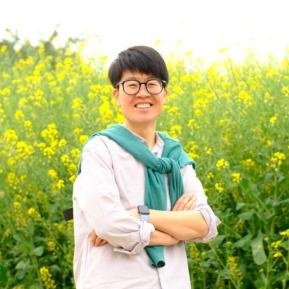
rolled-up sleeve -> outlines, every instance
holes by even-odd
[[[116,183],[114,177],[112,160],[108,148],[98,135],[92,141],[88,141],[84,146],[81,158],[81,171],[76,180],[73,187],[73,201],[83,213],[90,227],[95,230],[96,234],[113,246],[115,251],[127,254],[139,254],[149,242],[151,233],[156,229],[152,224],[138,220],[131,215],[123,206],[120,200],[119,191]]]
[[[200,181],[196,175],[195,171],[191,165],[186,165],[181,171],[183,179],[184,187],[184,192],[192,194],[196,197],[196,205],[194,209],[197,212],[201,213],[206,222],[208,226],[208,234],[202,238],[195,239],[191,240],[187,240],[187,242],[193,241],[196,242],[207,242],[213,239],[217,236],[218,232],[217,227],[221,222],[219,218],[215,215],[212,209],[209,205],[207,201],[207,197],[205,193],[202,185]]]

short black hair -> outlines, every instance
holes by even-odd
[[[165,81],[168,85],[169,77],[167,67],[165,62],[159,52],[152,48],[147,46],[133,46],[119,53],[117,58],[110,65],[108,73],[108,77],[113,87],[116,87],[121,79],[122,75],[125,70],[133,71],[137,71],[142,73],[151,74],[155,77]]]

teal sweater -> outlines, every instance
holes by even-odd
[[[142,162],[145,168],[145,193],[144,204],[151,209],[160,210],[166,210],[167,206],[167,196],[165,184],[165,174],[170,174],[169,181],[169,194],[172,208],[176,202],[184,192],[182,177],[179,169],[191,163],[195,167],[194,161],[190,159],[183,149],[181,144],[176,140],[171,138],[166,134],[158,131],[158,133],[164,142],[164,147],[161,158],[156,157],[149,149],[146,145],[141,142],[140,139],[133,134],[126,128],[123,125],[117,124],[109,127],[104,131],[95,133],[91,137],[98,135],[102,135],[106,136],[114,141],[131,154],[133,157]],[[160,267],[165,266],[164,250],[163,246],[146,246],[145,249],[151,261],[151,265],[155,267]],[[81,169],[79,165],[78,173],[80,173]]]

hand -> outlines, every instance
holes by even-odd
[[[178,244],[180,241],[170,235],[160,231],[156,230],[151,234],[150,239],[149,245],[152,246],[162,245],[166,246],[170,246]]]
[[[105,240],[100,238],[95,232],[96,231],[92,231],[89,235],[90,240],[92,245],[95,246],[102,246],[107,244],[108,242]]]
[[[196,204],[196,198],[192,195],[188,193],[184,193],[177,201],[174,206],[173,211],[179,211],[192,210],[195,208]]]
[[[181,241],[167,234],[168,235],[167,240],[167,244],[164,245],[169,246],[170,246],[178,244],[178,243]]]

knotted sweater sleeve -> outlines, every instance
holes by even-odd
[[[78,176],[74,184],[73,200],[75,205],[78,206],[83,213],[92,230],[95,230],[96,234],[113,246],[115,251],[127,254],[137,254],[141,252],[145,246],[149,244],[151,234],[155,229],[153,225],[146,222],[142,222],[131,216],[121,204],[118,187],[115,181],[111,157],[109,152],[106,146],[98,135],[86,143],[83,149],[81,163],[81,172]]]

